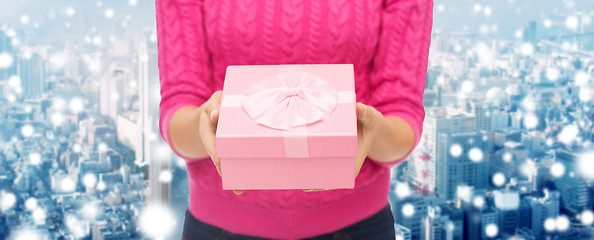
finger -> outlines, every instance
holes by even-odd
[[[206,111],[207,115],[211,117],[211,120],[215,122],[215,124],[218,120],[218,109],[219,111],[222,95],[222,91],[215,91],[211,96],[205,106],[204,110]]]
[[[336,190],[332,188],[327,188],[329,189],[303,189],[304,192],[314,192],[321,191]]]
[[[220,160],[217,155],[216,152],[215,136],[216,132],[216,125],[211,124],[210,117],[204,112],[200,115],[201,120],[200,125],[199,131],[200,129],[200,135],[204,148],[216,167],[218,172],[222,177],[222,173],[220,167]]]
[[[359,101],[356,105],[357,118],[362,121],[366,118],[367,112],[368,110],[367,105],[364,104],[360,102]]]
[[[212,124],[216,126],[218,124],[219,116],[219,109],[217,108],[218,109],[213,109],[210,114],[210,119],[212,123]]]
[[[233,190],[233,191],[236,195],[240,195],[244,193],[244,190]]]
[[[375,122],[382,117],[383,117],[382,113],[380,112],[372,106],[363,104],[364,103],[357,103],[357,116],[358,120],[362,123],[365,128],[373,127],[376,123]]]

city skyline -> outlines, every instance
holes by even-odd
[[[594,34],[594,2],[568,0],[533,2],[509,0],[505,1],[439,1],[434,6],[434,23],[424,98],[426,115],[421,143],[405,162],[393,168],[390,201],[395,219],[396,239],[586,239],[594,236],[594,171]],[[158,126],[159,83],[154,13],[154,2],[142,0],[75,2],[62,0],[50,2],[26,1],[3,2],[0,19],[0,237],[19,240],[31,237],[42,239],[160,239],[179,238],[188,201],[188,181],[184,160],[175,155],[161,138]]]

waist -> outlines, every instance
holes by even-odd
[[[253,190],[247,191],[238,196],[230,191],[223,191],[221,185],[220,178],[214,169],[210,169],[212,163],[205,162],[204,166],[187,166],[190,179],[190,203],[189,210],[193,216],[204,222],[227,230],[234,233],[267,238],[282,239],[288,239],[305,238],[335,231],[360,221],[376,213],[388,203],[389,180],[390,174],[389,169],[367,162],[357,179],[354,189],[343,189],[315,192],[304,192],[300,190],[271,190],[265,191]]]
[[[358,233],[365,232],[369,235],[379,232],[392,232],[394,223],[390,206],[388,203],[386,206],[376,213],[369,217],[356,223],[334,232],[312,237],[315,239],[319,238],[326,239],[333,239],[332,236],[342,236],[347,235],[353,231]],[[183,237],[188,240],[195,239],[223,239],[224,237],[239,238],[249,240],[261,240],[264,238],[249,236],[247,235],[235,234],[219,227],[208,224],[194,217],[189,210],[186,210],[183,231]],[[393,236],[395,234],[392,233],[387,235]]]

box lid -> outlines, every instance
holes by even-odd
[[[256,65],[228,66],[223,89],[222,105],[220,112],[216,135],[216,147],[217,155],[221,158],[278,158],[289,157],[293,158],[306,157],[355,157],[357,153],[357,143],[356,108],[354,89],[354,73],[352,64],[313,64],[309,65]],[[304,72],[323,79],[332,85],[341,99],[331,114],[325,116],[320,120],[301,127],[292,128],[287,130],[275,129],[258,123],[250,117],[240,104],[226,104],[232,100],[237,103],[237,96],[244,95],[245,91],[260,81],[282,74],[289,74],[297,72]]]

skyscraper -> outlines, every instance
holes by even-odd
[[[401,225],[397,224],[395,224],[395,230],[396,240],[410,240],[413,238],[409,229]]]
[[[487,239],[491,239],[486,236],[486,229],[488,225],[493,224],[498,226],[499,222],[499,216],[493,207],[484,204],[478,208],[473,202],[461,201],[461,207],[464,212],[464,240]]]
[[[434,191],[436,184],[436,163],[445,159],[439,159],[438,152],[439,141],[438,136],[442,133],[451,133],[474,130],[476,125],[474,117],[469,114],[450,108],[441,107],[426,109],[426,117],[423,124],[423,134],[420,145],[415,151],[412,158],[409,162],[409,178],[414,185],[426,191]],[[449,152],[449,150],[441,149],[441,151]],[[443,153],[441,157],[443,158]]]
[[[167,151],[161,138],[157,137],[160,132],[158,122],[160,97],[159,90],[159,77],[157,65],[157,47],[155,43],[150,41],[144,33],[139,39],[138,50],[138,76],[139,88],[140,118],[139,122],[143,136],[143,142],[142,147],[143,155],[143,161],[149,164],[149,190],[150,196],[148,196],[149,201],[167,203],[170,198],[170,193],[171,183],[160,181],[160,174],[164,171],[170,171],[171,165],[171,160],[173,155],[171,151]]]
[[[441,196],[449,200],[456,198],[457,188],[462,185],[466,186],[470,186],[477,190],[486,189],[488,182],[488,164],[484,156],[487,150],[488,142],[482,137],[486,135],[485,131],[472,130],[470,131],[463,131],[455,133],[442,133],[438,135],[437,142],[436,181],[436,192]],[[460,148],[460,154],[452,153],[454,148]]]
[[[18,60],[18,74],[21,80],[22,96],[26,99],[35,99],[40,98],[45,91],[45,86],[44,86],[46,74],[46,69],[44,60],[36,53],[31,53],[31,56],[20,56]]]
[[[421,240],[453,240],[453,234],[454,224],[449,219],[447,215],[442,215],[440,207],[429,207],[427,216],[422,220],[421,229]]]
[[[523,39],[526,43],[527,42],[534,44],[536,43],[537,35],[537,25],[536,21],[530,21],[527,26],[524,27],[523,34]]]
[[[559,207],[560,205],[559,200],[560,196],[559,192],[555,191],[549,191],[545,190],[545,196],[542,198],[533,198],[531,197],[527,198],[530,204],[532,214],[531,217],[531,228],[534,236],[538,237],[544,235],[544,223],[546,219],[550,218],[555,219],[559,214]]]
[[[566,173],[562,176],[555,179],[554,182],[555,186],[559,192],[561,197],[561,207],[572,214],[577,214],[582,210],[589,208],[594,201],[589,191],[589,184],[580,175],[576,161],[578,161],[578,156],[573,152],[566,150],[558,150],[556,153],[556,161],[564,165],[566,169],[574,170],[570,173]]]
[[[421,239],[422,224],[422,220],[427,216],[429,208],[445,203],[444,199],[436,196],[431,195],[421,196],[415,195],[398,202],[394,203],[394,202],[391,203],[393,207],[394,211],[395,222],[410,230],[411,239]],[[412,215],[408,215],[404,214],[402,210],[407,204],[411,204],[414,209]]]

